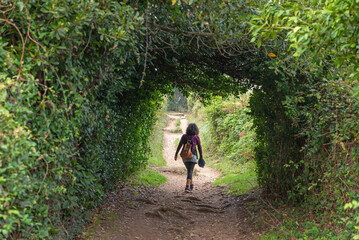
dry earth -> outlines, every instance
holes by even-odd
[[[182,133],[172,133],[168,130],[175,128],[175,119],[181,119],[181,126],[183,130],[187,127],[187,122],[183,114],[170,114],[168,118],[168,125],[165,129],[163,154],[167,162],[167,166],[154,168],[169,180],[162,186],[155,188],[144,188],[136,189],[122,186],[115,192],[110,194],[108,203],[102,207],[101,212],[97,214],[97,223],[92,224],[85,235],[87,239],[143,239],[147,240],[190,239],[196,240],[201,239],[257,239],[263,230],[261,224],[255,223],[256,216],[253,205],[258,201],[259,191],[253,191],[238,197],[232,197],[225,194],[224,189],[213,186],[214,180],[220,176],[219,172],[207,166],[200,168],[196,165],[194,179],[195,189],[193,193],[184,193],[186,175],[182,160],[174,161],[175,141],[181,137]]]

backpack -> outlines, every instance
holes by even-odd
[[[191,139],[187,138],[187,142],[184,146],[180,154],[181,157],[185,159],[191,159],[193,155],[192,154],[191,147],[192,149],[192,137]]]

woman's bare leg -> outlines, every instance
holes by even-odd
[[[186,185],[189,186],[191,183],[192,185],[192,180],[191,179],[187,179]]]

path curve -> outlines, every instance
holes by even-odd
[[[221,174],[210,167],[200,168],[196,164],[194,179],[195,189],[193,193],[185,193],[186,170],[181,159],[174,161],[175,145],[183,133],[172,133],[170,129],[175,129],[175,120],[180,119],[183,132],[188,124],[184,114],[168,114],[168,125],[164,130],[164,148],[163,153],[168,166],[153,168],[167,177],[168,181],[160,187],[134,190],[123,186],[117,191],[109,195],[109,200],[102,210],[102,218],[92,234],[92,239],[135,239],[154,240],[185,239],[192,240],[213,239],[217,240],[254,239],[259,236],[251,220],[251,216],[245,207],[245,199],[240,197],[235,198],[226,195],[221,188],[212,186],[214,181]]]

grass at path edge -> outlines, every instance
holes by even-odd
[[[158,172],[151,169],[147,169],[140,171],[134,175],[134,177],[131,182],[134,186],[146,187],[150,186],[157,187],[166,182],[167,180],[167,178]]]
[[[167,178],[155,171],[150,168],[153,166],[167,166],[166,162],[163,156],[163,143],[164,133],[163,129],[168,125],[166,112],[162,109],[159,113],[158,119],[153,131],[153,133],[150,139],[151,155],[148,160],[149,166],[145,169],[139,171],[133,176],[129,179],[130,183],[136,186],[141,186],[146,187],[151,186],[155,187],[159,186],[167,181]]]

